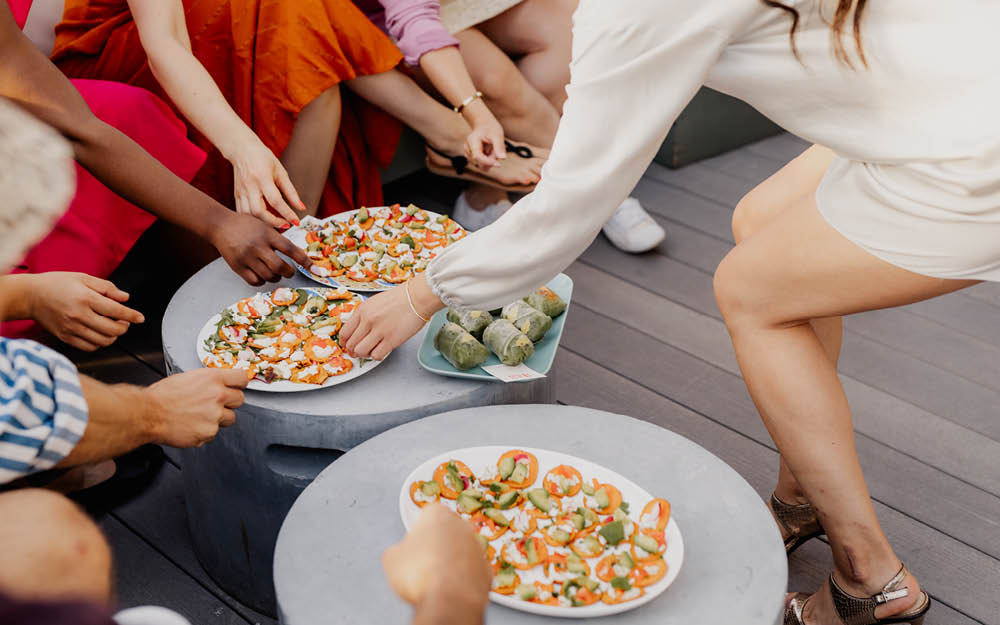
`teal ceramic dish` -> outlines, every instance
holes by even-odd
[[[567,316],[570,310],[573,287],[573,280],[565,274],[560,274],[546,285],[567,303],[567,309],[563,314],[553,320],[553,325],[543,339],[535,345],[534,354],[523,364],[542,374],[547,374],[551,368],[559,345]],[[463,371],[456,369],[438,352],[434,345],[434,338],[441,327],[446,321],[447,309],[440,311],[433,316],[418,353],[418,361],[422,367],[433,373],[445,376],[486,381],[500,381],[479,367]],[[501,364],[498,358],[492,354],[483,367]]]

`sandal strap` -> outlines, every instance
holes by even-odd
[[[770,501],[771,507],[778,522],[789,536],[789,540],[822,531],[822,527],[817,518],[814,508],[809,504],[788,504],[782,501],[772,494]]]
[[[840,587],[832,573],[829,579],[829,587],[836,611],[845,625],[868,625],[879,622],[875,615],[876,608],[893,600],[909,596],[909,588],[898,588],[908,574],[904,564],[899,571],[883,588],[881,592],[868,598],[856,597],[849,594]]]
[[[468,159],[464,156],[452,156],[442,151],[427,143],[426,147],[433,152],[449,160],[452,168],[460,175],[464,174],[469,164]]]
[[[529,147],[516,145],[505,139],[505,147],[507,151],[525,159],[529,159],[534,157],[533,151]]]

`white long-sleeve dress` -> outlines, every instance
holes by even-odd
[[[801,12],[802,22],[796,39],[801,61],[791,53],[788,14],[755,0],[582,0],[574,19],[572,79],[562,121],[540,184],[496,222],[446,250],[427,269],[430,287],[449,307],[491,309],[543,285],[583,252],[641,177],[680,111],[703,83],[745,100],[793,133],[833,149],[838,155],[815,195],[822,215],[843,235],[877,257],[914,272],[937,277],[1000,280],[1000,35],[1000,1],[988,0],[871,0],[865,15],[862,31],[869,67],[848,68],[834,58],[829,25],[834,3],[810,0],[788,2]],[[850,51],[854,45],[848,33],[844,42]]]

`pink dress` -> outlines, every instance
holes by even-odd
[[[39,273],[53,271],[74,271],[105,278],[117,267],[138,239],[155,220],[154,216],[118,196],[81,167],[76,165],[77,191],[67,211],[48,236],[28,252],[12,273]],[[205,153],[188,140],[186,126],[164,102],[148,91],[121,83],[93,80],[71,80],[96,116],[126,134],[180,178],[190,182],[205,161]],[[11,337],[32,336],[38,332],[34,322],[6,322],[0,326],[0,335]],[[6,0],[22,29],[33,0]]]

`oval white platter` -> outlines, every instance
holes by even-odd
[[[389,290],[398,285],[379,279],[366,283],[354,281],[343,276],[335,277],[322,277],[314,274],[294,261],[290,261],[300,273],[310,279],[322,285],[334,288],[344,287],[356,292],[367,293],[376,293]],[[292,227],[282,234],[299,248],[306,249],[306,235],[309,230],[304,225]],[[357,209],[334,215],[321,220],[313,220],[311,224],[323,226],[330,221],[340,221],[345,222],[357,213]],[[437,219],[442,214],[423,209],[431,219]],[[372,209],[385,208],[383,207],[372,207]]]
[[[520,449],[535,455],[540,465],[535,485],[540,487],[543,476],[551,469],[561,464],[570,464],[579,470],[585,482],[596,477],[599,482],[612,484],[621,491],[623,501],[629,502],[633,520],[637,520],[644,505],[654,497],[630,480],[611,470],[586,460],[563,453],[527,447],[507,446],[485,446],[452,450],[429,459],[413,470],[403,483],[399,497],[400,514],[405,528],[409,531],[421,509],[410,498],[409,488],[414,480],[429,480],[436,467],[447,460],[461,460],[477,475],[490,465],[494,465],[502,454],[512,449]],[[582,607],[547,606],[521,600],[517,597],[490,592],[492,602],[514,609],[545,616],[572,618],[590,618],[614,615],[638,608],[654,600],[672,584],[680,572],[684,557],[684,545],[679,527],[671,514],[666,530],[666,549],[664,557],[668,567],[667,575],[658,582],[645,588],[645,594],[635,600],[613,605],[599,603]],[[587,560],[593,566],[597,560]]]
[[[269,383],[255,378],[249,382],[247,388],[251,390],[285,393],[318,390],[342,384],[357,378],[367,373],[379,365],[382,361],[372,360],[367,360],[363,363],[358,359],[344,354],[344,357],[351,361],[354,366],[348,373],[338,376],[331,376],[320,385],[299,383],[288,380],[282,380]],[[215,328],[221,318],[221,313],[216,313],[208,321],[199,333],[196,339],[196,348],[199,361],[203,363],[209,352],[204,348],[205,340],[215,332]],[[307,291],[313,295],[319,295],[319,291],[310,287],[296,287]],[[365,299],[361,296],[355,295],[355,299]]]

